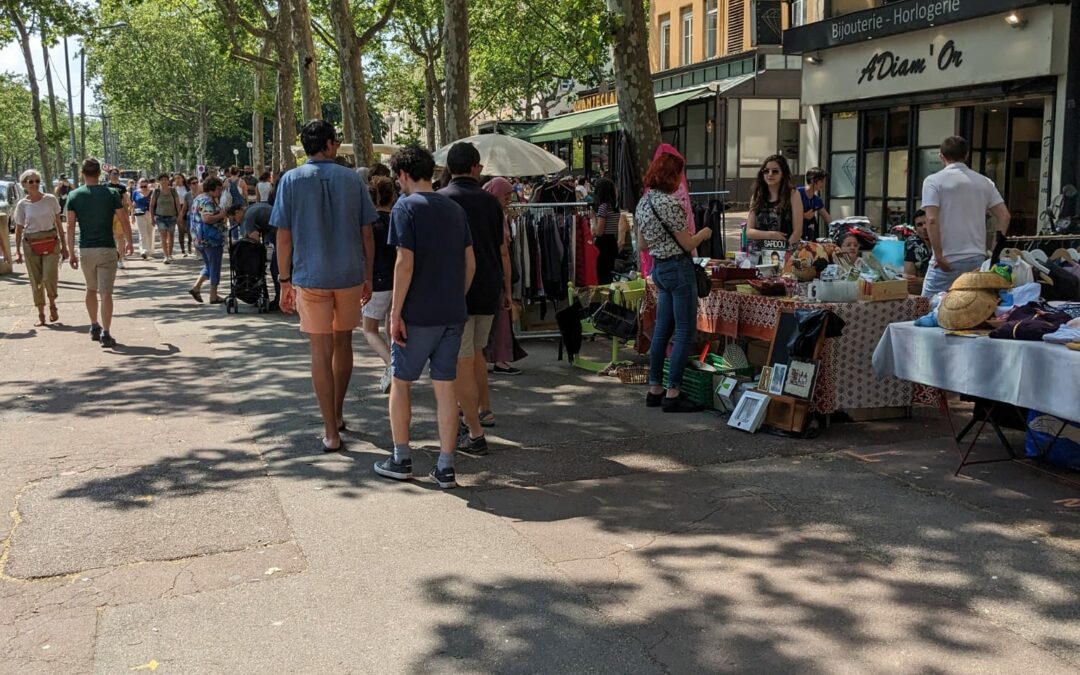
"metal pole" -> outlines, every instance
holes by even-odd
[[[85,95],[86,88],[85,85],[85,45],[82,45],[80,52],[80,149],[79,156],[85,158],[86,156],[86,118]]]
[[[72,180],[78,184],[78,166],[77,151],[74,118],[74,111],[71,80],[69,51],[68,50],[68,39],[65,34],[64,41],[65,69],[68,104],[69,131],[71,151],[71,170]]]

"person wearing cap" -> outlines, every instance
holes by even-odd
[[[280,273],[281,294],[280,309],[287,314],[299,310],[301,331],[308,334],[310,342],[312,379],[324,426],[321,450],[327,453],[342,450],[341,432],[346,430],[343,407],[353,367],[352,333],[360,322],[362,308],[372,297],[374,243],[371,225],[378,218],[368,191],[356,173],[335,162],[341,142],[332,124],[318,119],[307,122],[301,131],[301,142],[309,161],[281,176],[276,189],[270,223],[277,228],[276,249]]]
[[[940,146],[939,157],[945,168],[924,180],[922,191],[922,207],[926,211],[927,227],[932,253],[932,258],[925,277],[922,294],[926,297],[932,297],[939,292],[948,291],[952,283],[963,273],[979,269],[987,257],[987,212],[995,217],[997,231],[1004,237],[1012,217],[998,190],[989,178],[971,169],[965,164],[969,154],[969,143],[961,136],[952,136],[945,139]]]
[[[476,266],[475,276],[467,295],[468,319],[463,330],[455,388],[464,419],[459,431],[458,449],[467,454],[486,455],[488,451],[480,417],[480,393],[487,388],[487,364],[482,352],[487,346],[495,316],[501,309],[508,310],[512,307],[510,256],[503,229],[504,213],[499,199],[482,188],[479,181],[483,167],[478,149],[469,142],[457,142],[448,151],[446,165],[451,177],[449,185],[439,192],[461,206],[464,210],[470,231]]]
[[[805,176],[806,184],[797,188],[803,205],[803,239],[810,242],[817,240],[818,215],[822,217],[827,225],[831,220],[831,216],[825,206],[821,195],[825,190],[828,174],[825,170],[818,167],[808,169]]]

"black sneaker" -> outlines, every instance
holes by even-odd
[[[468,427],[459,417],[459,426],[457,436],[456,447],[462,447],[463,445],[467,445],[470,439],[470,432]]]
[[[104,348],[110,348],[115,347],[117,343],[115,339],[111,334],[107,332],[103,332],[100,338],[101,346]]]
[[[406,459],[399,463],[394,461],[392,456],[384,460],[374,464],[374,471],[381,476],[398,480],[411,480],[413,477],[411,459]]]
[[[664,393],[658,394],[647,393],[646,398],[646,407],[653,408],[661,407],[664,396]]]
[[[454,467],[440,469],[436,466],[429,472],[429,476],[440,488],[447,489],[457,488],[455,472]]]
[[[96,342],[100,342],[102,334],[102,326],[95,324],[91,326],[90,333],[90,339]]]
[[[674,398],[665,397],[661,405],[663,413],[691,413],[703,411],[704,407],[689,400],[684,394],[680,394],[678,397]]]
[[[480,457],[488,455],[489,451],[485,435],[474,439],[466,432],[464,440],[459,436],[457,447],[458,451],[470,456]]]

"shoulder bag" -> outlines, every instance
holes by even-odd
[[[712,284],[708,274],[705,270],[694,262],[693,257],[690,252],[684,249],[675,236],[672,230],[659,214],[650,198],[649,205],[655,217],[670,237],[689,260],[695,272],[696,289],[698,298],[704,298],[710,295],[712,288]]]

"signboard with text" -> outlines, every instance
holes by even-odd
[[[881,7],[842,15],[838,17],[787,30],[783,37],[784,52],[788,54],[806,53],[887,36],[906,33],[995,14],[1003,15],[1009,11],[1049,4],[1051,0],[909,0],[908,2],[890,3]]]
[[[806,64],[803,69],[802,99],[804,104],[813,105],[957,88],[1020,79],[1062,74],[1064,59],[1054,59],[1054,53],[1067,49],[1068,6],[1055,6],[1026,12],[1029,25],[1021,32],[995,17],[944,26],[930,30],[883,40],[875,40],[827,51],[819,64]]]

